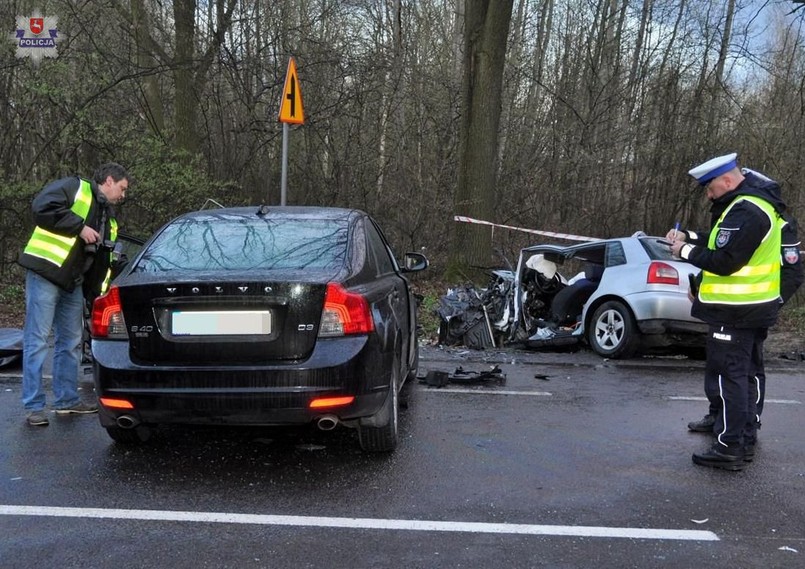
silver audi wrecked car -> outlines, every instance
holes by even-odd
[[[515,275],[513,309],[516,334],[529,348],[565,345],[586,341],[597,354],[611,358],[627,358],[639,351],[671,347],[695,357],[702,357],[704,350],[706,324],[690,315],[691,303],[688,294],[691,279],[699,270],[686,262],[673,257],[667,243],[661,237],[650,237],[640,232],[630,237],[607,239],[566,246],[552,245],[534,245],[521,251]]]

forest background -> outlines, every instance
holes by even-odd
[[[379,221],[396,251],[424,250],[431,262],[430,278],[440,279],[463,247],[464,231],[483,232],[491,251],[482,252],[489,266],[516,259],[519,248],[544,240],[528,233],[477,226],[459,228],[452,216],[467,213],[459,189],[464,129],[465,16],[483,3],[492,15],[512,10],[506,33],[499,108],[475,107],[474,113],[500,113],[493,159],[480,167],[495,175],[483,218],[499,224],[605,238],[642,231],[661,236],[679,219],[684,227],[705,228],[709,220],[703,194],[685,172],[711,156],[736,151],[741,162],[780,181],[789,208],[805,219],[805,9],[789,0],[465,0],[270,0],[4,0],[0,5],[0,22],[8,32],[0,56],[0,303],[20,289],[24,276],[14,261],[32,230],[31,199],[49,180],[69,175],[89,176],[100,163],[116,160],[129,168],[137,180],[119,214],[122,231],[144,238],[177,214],[216,202],[228,206],[280,202],[282,140],[278,113],[289,57],[295,57],[306,122],[289,130],[288,204],[348,206],[366,210]],[[57,57],[35,61],[16,52],[17,17],[57,18]]]

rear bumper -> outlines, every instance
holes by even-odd
[[[639,321],[638,326],[641,332],[646,335],[663,334],[677,334],[706,335],[707,331],[707,325],[703,322],[680,321],[661,319]]]
[[[304,425],[324,415],[334,415],[343,421],[358,419],[375,414],[385,401],[391,381],[393,354],[380,352],[370,336],[320,340],[310,357],[306,361],[268,365],[184,367],[134,364],[129,357],[127,342],[93,340],[94,379],[98,397],[129,401],[134,409],[109,408],[101,404],[100,419],[104,427],[115,425],[119,416],[128,415],[137,423],[152,424],[275,425]],[[314,398],[345,396],[356,397],[350,405],[310,410],[309,405]]]
[[[706,333],[707,325],[700,320],[691,316],[691,303],[686,293],[655,290],[630,295],[626,298],[642,333],[647,334],[680,333]]]

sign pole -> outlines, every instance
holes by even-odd
[[[289,124],[304,124],[304,114],[301,93],[294,59],[292,56],[289,60],[282,97],[280,104],[279,121],[283,123],[282,154],[281,187],[281,206],[287,205],[287,186],[288,152]]]
[[[289,123],[283,123],[282,152],[281,186],[281,200],[280,205],[285,206],[287,202],[287,174],[288,152]]]

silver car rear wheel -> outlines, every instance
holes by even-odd
[[[607,301],[599,307],[594,313],[588,333],[588,340],[592,349],[601,356],[615,359],[631,357],[635,352],[639,344],[639,333],[630,311],[624,304],[618,301]]]

